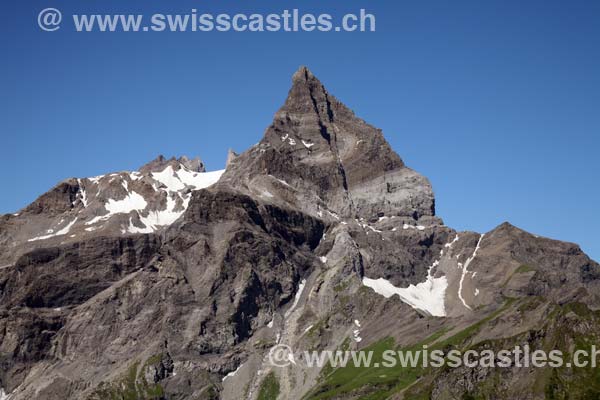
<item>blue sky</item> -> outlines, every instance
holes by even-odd
[[[332,0],[326,1],[216,0],[192,1],[184,0],[37,0],[6,3],[2,22],[0,76],[0,130],[2,138],[0,213],[15,212],[62,179],[137,168],[158,154],[200,156],[212,170],[223,167],[228,147],[240,152],[257,142],[286,96],[292,73],[304,63],[324,82],[328,90],[373,125],[382,128],[387,139],[408,165],[430,178],[436,193],[438,214],[453,228],[487,231],[506,220],[537,234],[579,243],[594,259],[600,260],[598,235],[600,112],[600,1],[446,1]],[[377,16],[376,33],[199,33],[77,33],[67,26],[56,32],[42,32],[37,26],[37,13],[45,7],[59,7],[65,16],[71,13],[187,13],[192,7],[204,12],[275,12],[296,7],[306,12],[340,14],[365,8]]]

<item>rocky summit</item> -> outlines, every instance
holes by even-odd
[[[361,368],[325,365],[318,369],[295,363],[276,368],[268,355],[282,343],[296,350],[369,350],[379,358],[385,350],[408,350],[425,344],[446,354],[451,350],[510,348],[527,344],[533,349],[559,349],[569,355],[585,344],[600,343],[600,266],[584,254],[577,245],[539,237],[505,223],[485,234],[455,231],[436,215],[433,191],[428,180],[405,165],[378,130],[361,119],[327,91],[311,72],[303,66],[293,76],[289,95],[258,143],[239,155],[230,150],[225,171],[206,172],[201,159],[159,157],[136,171],[65,180],[17,213],[0,216],[0,400],[24,400],[147,400],[223,399],[228,400],[357,399],[589,399],[600,395],[599,369],[488,367],[431,368],[423,365]]]

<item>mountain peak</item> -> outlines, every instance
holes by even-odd
[[[424,216],[431,217],[435,215],[433,193],[428,180],[406,167],[401,159],[391,148],[379,130],[356,116],[354,112],[333,96],[307,67],[302,66],[292,75],[292,85],[284,104],[276,113],[272,122],[259,144],[240,156],[235,163],[229,165],[223,180],[239,187],[242,181],[251,192],[259,190],[258,181],[265,176],[271,176],[287,183],[296,189],[293,202],[303,207],[306,213],[319,215],[322,208],[326,208],[339,215],[372,218],[382,213],[386,215],[400,215],[418,219]],[[265,181],[265,186],[259,189],[261,193],[273,193],[278,190]]]
[[[316,80],[318,81],[314,75],[309,69],[308,67],[304,66],[300,66],[297,71],[293,74],[292,79],[293,82],[306,82],[310,80]]]
[[[317,118],[325,122],[332,120],[333,117],[332,102],[339,103],[330,96],[324,86],[314,74],[306,66],[302,66],[292,75],[292,86],[289,91],[288,96],[283,106],[280,110],[280,113],[299,113],[312,115],[316,114]],[[340,103],[338,104],[348,110]]]

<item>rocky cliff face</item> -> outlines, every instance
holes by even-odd
[[[445,350],[527,343],[537,347],[560,346],[568,351],[583,338],[597,340],[600,268],[575,245],[534,236],[506,223],[488,233],[456,232],[435,215],[433,192],[428,180],[406,166],[377,129],[365,123],[327,91],[309,70],[301,67],[294,75],[288,97],[259,143],[240,155],[230,153],[225,171],[206,172],[200,160],[158,158],[136,171],[64,181],[17,214],[0,217],[0,399],[170,399],[212,399],[507,398],[561,398],[564,393],[598,394],[594,386],[578,384],[596,379],[594,372],[536,371],[526,374],[515,368],[498,371],[478,368],[444,369],[309,369],[297,365],[275,369],[265,357],[278,342],[300,350],[408,348],[424,342]]]

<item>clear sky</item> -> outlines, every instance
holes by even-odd
[[[228,147],[241,152],[258,141],[288,92],[291,74],[301,65],[307,65],[324,83],[328,90],[373,125],[382,128],[387,139],[408,165],[430,178],[436,193],[438,213],[452,228],[487,231],[506,220],[533,233],[578,243],[595,259],[600,261],[599,218],[600,126],[600,1],[542,1],[238,0],[34,0],[3,3],[0,73],[0,131],[2,140],[0,213],[15,212],[64,178],[91,176],[111,171],[135,169],[159,154],[200,156],[211,170],[223,168]],[[188,32],[184,33],[77,33],[68,25],[55,32],[42,32],[37,25],[37,14],[45,7],[57,7],[66,15],[74,13],[186,13],[195,7],[201,12],[278,12],[295,6],[306,12],[340,14],[365,8],[377,17],[376,33],[311,32],[291,33]]]

